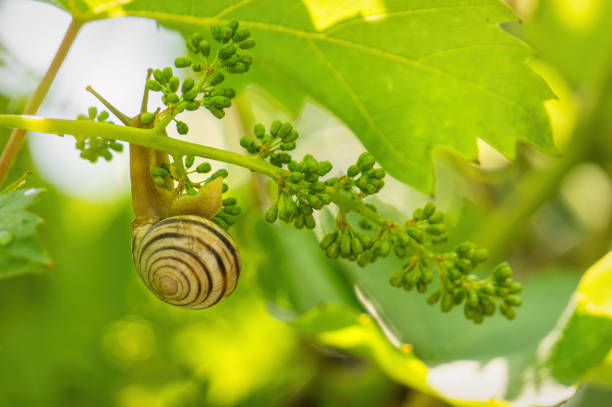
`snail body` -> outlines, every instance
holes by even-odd
[[[136,145],[130,145],[130,170],[133,208],[136,217],[132,224],[132,254],[135,266],[141,278],[149,290],[161,300],[173,305],[190,309],[202,309],[212,306],[231,294],[237,284],[241,269],[241,260],[239,252],[231,236],[222,228],[211,220],[222,208],[222,178],[214,179],[201,188],[195,196],[180,195],[171,190],[157,187],[150,173],[151,168],[170,162],[167,154]]]
[[[204,217],[193,215],[180,215],[161,219],[154,217],[139,218],[133,223],[132,242],[133,259],[139,274],[146,285],[159,299],[173,305],[193,309],[202,309],[212,306],[232,293],[236,286],[240,275],[241,263],[239,252],[230,235],[218,225]]]

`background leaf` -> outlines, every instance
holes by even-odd
[[[43,221],[39,217],[24,210],[30,206],[40,193],[41,189],[26,189],[0,195],[0,278],[7,277],[17,274],[39,270],[50,265],[50,260],[46,253],[36,232],[36,227]]]

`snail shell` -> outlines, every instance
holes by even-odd
[[[194,215],[180,215],[161,219],[154,217],[137,218],[133,223],[132,240],[132,252],[135,265],[143,281],[152,292],[163,301],[176,306],[192,309],[202,309],[212,306],[231,294],[237,284],[241,269],[241,261],[239,252],[231,236],[222,228],[206,218]]]

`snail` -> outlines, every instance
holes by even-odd
[[[136,145],[130,145],[130,175],[135,219],[132,223],[132,254],[135,266],[142,280],[152,293],[163,301],[173,305],[190,309],[202,309],[212,306],[231,294],[237,284],[241,269],[241,259],[238,249],[231,236],[222,228],[210,220],[222,207],[222,178],[217,178],[202,187],[195,196],[178,195],[173,191],[156,186],[150,174],[150,168],[170,161],[166,154]]]

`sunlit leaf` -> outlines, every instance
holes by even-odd
[[[253,53],[255,57],[254,69],[245,80],[255,82],[288,105],[295,106],[307,97],[314,99],[344,121],[379,162],[396,178],[425,192],[432,192],[434,177],[430,154],[436,146],[448,148],[470,159],[477,158],[477,138],[482,138],[508,157],[514,157],[516,142],[523,139],[547,152],[555,151],[548,121],[542,102],[553,96],[544,82],[523,63],[532,51],[498,26],[501,22],[516,19],[508,7],[497,0],[448,0],[432,3],[424,0],[376,2],[376,7],[325,7],[319,2],[261,0],[253,1],[135,1],[127,2],[92,1],[76,2],[80,17],[85,20],[127,15],[154,18],[160,23],[184,32],[207,31],[211,24],[237,19],[251,31],[258,44]],[[279,94],[279,87],[291,90]]]

